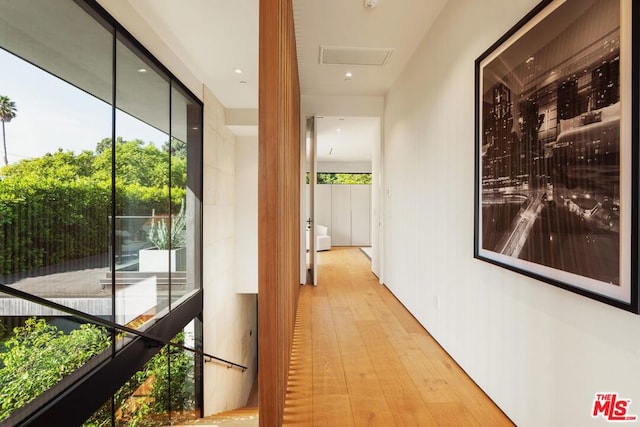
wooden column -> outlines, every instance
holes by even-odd
[[[285,394],[299,286],[300,214],[300,96],[292,4],[292,0],[260,0],[259,33],[259,221],[258,225],[259,243],[259,293],[258,297],[259,323],[258,345],[260,426],[276,427],[282,424]]]

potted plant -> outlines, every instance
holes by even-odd
[[[171,225],[169,228],[164,218],[157,220],[153,216],[151,225],[148,232],[148,239],[155,247],[140,250],[139,255],[139,271],[167,272],[186,271],[186,245],[187,241],[186,232],[186,214],[183,201],[178,214],[171,217]]]

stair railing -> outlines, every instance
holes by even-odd
[[[206,362],[216,362],[226,365],[228,369],[233,368],[240,369],[243,373],[247,371],[247,367],[207,353],[203,351],[185,346],[184,345],[161,339],[153,335],[98,317],[57,303],[35,295],[27,293],[0,283],[0,292],[57,310],[102,326],[114,330],[125,332],[139,337],[150,342],[154,345],[167,345],[179,348],[202,356]]]

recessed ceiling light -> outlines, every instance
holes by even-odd
[[[242,74],[243,72],[243,70],[239,68],[235,68],[234,71],[237,74]]]
[[[354,76],[353,75],[351,72],[346,72],[345,74],[345,78],[349,79]]]
[[[343,130],[341,128],[337,128],[337,132],[341,132]]]
[[[137,72],[142,73],[146,73],[148,70],[145,68],[139,68],[137,71]]]

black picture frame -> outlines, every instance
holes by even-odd
[[[475,195],[474,254],[476,258],[634,313],[639,313],[638,276],[639,123],[640,119],[638,88],[640,69],[638,63],[639,13],[630,0],[543,0],[475,61]]]

